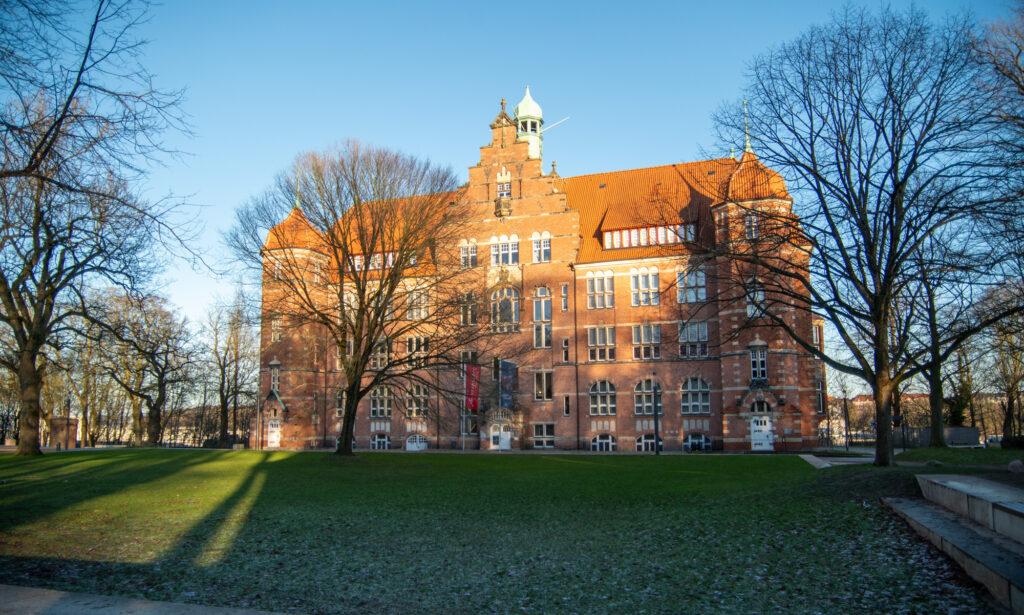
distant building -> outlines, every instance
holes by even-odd
[[[385,389],[362,401],[354,430],[357,448],[579,449],[597,451],[654,450],[654,412],[659,412],[663,449],[709,448],[739,451],[798,450],[817,446],[825,396],[823,365],[777,327],[743,328],[751,319],[766,324],[761,312],[764,293],[753,279],[747,290],[724,289],[719,280],[734,276],[735,262],[703,256],[700,247],[722,242],[756,241],[761,230],[757,211],[792,214],[792,200],[780,175],[764,166],[749,148],[741,156],[564,178],[542,168],[543,114],[528,91],[509,117],[504,107],[490,125],[491,139],[470,169],[463,205],[474,209],[477,222],[461,243],[462,266],[478,270],[479,317],[531,349],[516,360],[518,385],[511,407],[485,407],[468,421],[460,420],[461,401],[432,395],[430,413],[404,412]],[[277,329],[265,313],[261,337],[261,399],[267,400],[253,424],[252,446],[298,448],[333,445],[339,425],[333,406],[340,374],[310,364],[301,331]],[[806,338],[821,343],[821,329],[806,310],[791,309],[786,318]],[[498,379],[498,357],[477,355],[468,347],[464,356],[485,366],[483,380]],[[302,211],[294,210],[280,228],[302,227]],[[268,241],[265,253],[309,247]],[[739,293],[716,311],[722,293]],[[275,301],[265,281],[264,302]],[[455,369],[438,378],[460,378]]]

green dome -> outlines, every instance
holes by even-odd
[[[527,86],[525,96],[514,108],[514,117],[518,119],[523,118],[542,119],[542,110],[539,104],[531,98],[529,85]]]

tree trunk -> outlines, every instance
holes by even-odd
[[[229,441],[228,438],[228,426],[229,404],[227,393],[224,387],[227,387],[226,382],[223,382],[221,391],[219,394],[219,422],[218,448],[228,448]]]
[[[166,400],[165,393],[159,392],[153,404],[149,405],[149,410],[147,424],[147,446],[155,446],[159,444],[162,433],[162,408]]]
[[[942,379],[940,367],[933,363],[933,368],[925,372],[929,387],[930,427],[930,434],[929,447],[945,447],[946,443],[944,435],[943,404],[943,398]]]
[[[39,427],[41,411],[40,406],[40,394],[42,383],[42,376],[36,362],[36,353],[32,351],[21,351],[18,372],[21,407],[18,444],[16,454],[20,456],[33,456],[42,454],[39,439],[40,432]]]
[[[358,406],[359,400],[357,395],[358,387],[351,387],[346,391],[345,402],[345,410],[341,428],[338,437],[337,445],[335,454],[339,455],[348,456],[354,455],[352,448],[353,431],[353,427]]]
[[[875,416],[876,426],[876,448],[874,466],[894,466],[894,459],[891,438],[892,433],[891,414],[892,392],[893,386],[888,374],[887,365],[886,370],[878,372],[872,385],[876,408]]]

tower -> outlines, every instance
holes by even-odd
[[[524,98],[514,107],[514,120],[516,124],[518,140],[529,142],[529,158],[542,158],[542,147],[543,137],[542,132],[543,120],[541,107],[532,99],[529,86],[527,86]]]

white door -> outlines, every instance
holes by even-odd
[[[773,451],[773,446],[772,420],[770,416],[754,416],[751,420],[751,451]]]
[[[421,435],[413,435],[406,439],[406,451],[419,451],[426,450],[428,441],[427,438]]]
[[[267,423],[267,448],[276,448],[280,446],[281,427],[281,423],[279,419],[270,419]]]
[[[491,426],[490,430],[491,438],[491,450],[510,450],[511,438],[511,426],[496,424]]]

